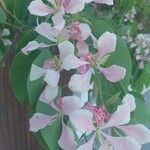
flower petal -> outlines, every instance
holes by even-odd
[[[84,9],[85,4],[84,0],[70,0],[69,4],[66,8],[65,6],[65,11],[68,13],[74,14],[80,12]]]
[[[78,55],[80,57],[84,55],[84,54],[89,52],[89,48],[87,43],[84,41],[78,41],[76,46],[78,50],[77,56]]]
[[[72,76],[70,80],[68,86],[69,86],[69,90],[70,89],[74,92],[80,92],[78,93],[86,92],[90,89],[92,85],[91,85],[90,81],[91,79],[92,71],[91,69],[89,70],[84,74],[76,74]]]
[[[130,108],[130,112],[134,111],[136,107],[135,100],[134,96],[130,94],[126,94],[123,99],[122,102],[123,103],[128,103],[128,104]]]
[[[98,39],[98,53],[101,58],[109,54],[110,53],[115,51],[116,45],[116,35],[114,33],[106,32]]]
[[[129,123],[130,119],[130,108],[128,104],[129,103],[124,103],[121,105],[119,105],[117,109],[113,114],[107,123],[102,127],[103,129],[105,128],[114,127],[112,126],[118,127],[116,126],[123,125]]]
[[[81,66],[88,64],[90,64],[88,62],[80,60],[80,59],[73,54],[71,54],[67,56],[63,59],[62,64],[62,68],[68,71],[72,69],[76,69]]]
[[[55,122],[56,116],[45,115],[45,114],[40,113],[36,113],[31,117],[29,123],[30,121],[30,131],[35,132],[39,131],[39,130],[44,128],[48,125],[52,123],[54,120]]]
[[[62,31],[65,25],[65,20],[63,18],[62,14],[59,12],[55,14],[52,18],[53,22],[55,26],[54,26],[57,30]]]
[[[74,111],[81,108],[82,106],[80,102],[80,99],[76,96],[67,96],[63,98],[62,101],[62,110],[63,114],[68,115],[69,115]]]
[[[61,61],[62,60],[68,55],[70,54],[74,54],[74,46],[71,42],[67,41],[65,41],[59,44],[58,45],[60,57]]]
[[[126,69],[123,67],[117,65],[113,65],[107,68],[102,68],[101,71],[105,76],[107,80],[111,81],[112,82],[117,82],[123,79],[124,79],[126,73]]]
[[[73,125],[76,129],[81,131],[82,132],[92,132],[90,131],[94,130],[94,126],[92,121],[93,117],[93,115],[90,111],[81,109],[79,110],[77,110],[72,113],[69,117],[70,117],[70,120]]]
[[[6,28],[4,28],[1,34],[1,36],[9,36],[10,35],[10,31]]]
[[[105,137],[109,142],[115,150],[141,150],[141,145],[134,140],[133,138],[129,137],[114,137],[103,134]]]
[[[40,67],[33,64],[32,63],[30,74],[30,80],[33,81],[38,79],[44,75],[45,75],[46,71],[46,70]]]
[[[50,46],[43,43],[39,43],[35,41],[32,41],[30,42],[23,48],[21,50],[24,54],[28,55],[28,51],[29,52],[33,51],[39,48],[42,48]]]
[[[8,46],[12,45],[12,43],[9,39],[1,38],[1,39],[3,42],[4,46]]]
[[[54,87],[52,87],[48,85],[47,85],[41,94],[39,98],[39,100],[45,103],[49,104],[57,97],[58,93],[58,86]]]
[[[28,8],[28,9],[30,13],[31,14],[39,16],[45,16],[54,12],[54,10],[50,7],[48,5],[44,4],[42,0],[35,0],[31,2]]]
[[[47,70],[45,76],[44,81],[47,82],[48,85],[52,87],[56,87],[57,86],[59,81],[60,75],[59,71],[51,70]]]
[[[112,147],[116,150],[141,150],[141,145],[134,140],[133,138],[129,137],[113,137],[106,135],[103,134],[107,140],[108,140]]]
[[[89,25],[84,23],[85,24],[81,23],[80,24],[79,26],[80,28],[82,40],[86,41],[85,40],[91,35],[91,29]]]
[[[55,37],[56,37],[58,33],[57,33],[53,31],[57,31],[53,29],[54,28],[50,26],[52,25],[48,23],[44,23],[44,22],[40,24],[35,28],[35,31],[44,37],[45,37],[50,40],[54,42],[56,42],[57,41]]]
[[[73,131],[66,125],[65,124],[62,120],[62,133],[58,141],[59,146],[63,149],[66,150],[75,150],[77,145],[77,144],[74,137]]]
[[[149,143],[150,141],[150,130],[143,125],[141,124],[136,124],[138,125],[133,125],[121,126],[117,127],[120,129],[127,135],[135,139],[138,143],[142,144]]]

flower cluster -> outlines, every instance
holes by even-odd
[[[91,100],[87,98],[81,99],[82,95],[89,92],[89,90],[94,88],[94,82],[92,78],[95,76],[96,72],[103,74],[108,81],[114,83],[124,79],[126,72],[125,68],[116,64],[108,66],[106,64],[110,55],[115,52],[117,41],[117,36],[113,33],[107,31],[102,34],[98,39],[94,36],[90,27],[88,24],[80,22],[74,19],[69,23],[64,19],[66,15],[71,14],[73,15],[82,11],[87,3],[93,2],[105,4],[109,5],[113,5],[113,0],[48,0],[48,4],[40,0],[35,0],[30,3],[28,9],[31,14],[38,16],[51,16],[52,22],[51,24],[46,22],[39,23],[35,29],[37,33],[48,40],[50,44],[49,45],[43,42],[31,41],[22,49],[22,52],[27,55],[33,51],[54,46],[55,46],[57,55],[54,55],[43,62],[42,66],[32,65],[30,73],[30,80],[33,81],[42,78],[47,85],[41,94],[39,100],[48,105],[56,111],[54,115],[49,115],[38,112],[34,114],[30,120],[30,131],[36,132],[44,128],[49,125],[50,127],[58,118],[62,118],[62,131],[58,143],[61,148],[65,150],[92,150],[96,139],[100,142],[100,146],[96,149],[106,150],[108,149],[123,150],[132,149],[139,150],[144,143],[150,142],[150,132],[147,128],[140,124],[134,125],[127,125],[130,120],[130,114],[136,109],[135,100],[132,95],[128,94],[123,98],[122,103],[113,114],[109,113],[104,105],[100,105],[98,106],[90,102]],[[58,96],[59,88],[61,88],[59,83],[61,79],[61,73],[64,70],[75,73],[70,78],[67,86],[72,91],[73,95],[65,96]],[[80,139],[82,140],[81,134],[87,135],[90,134],[92,135],[89,140],[81,144],[78,144],[74,136],[74,132],[67,122],[70,122],[75,129]],[[113,129],[117,134],[115,137],[112,133]],[[66,122],[65,116],[69,116]],[[91,44],[94,51],[91,50]],[[90,46],[88,41],[88,40],[90,40]],[[121,133],[117,130],[123,131]]]
[[[144,69],[145,64],[146,62],[150,62],[150,35],[148,34],[139,34],[134,38],[131,36],[130,31],[128,31],[126,36],[121,37],[124,39],[125,39],[130,46],[130,48],[134,49],[135,53],[135,55],[134,53],[136,59],[139,63],[139,67],[140,69]]]

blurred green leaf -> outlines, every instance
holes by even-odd
[[[0,23],[5,22],[7,18],[6,14],[2,7],[0,5]]]
[[[27,84],[27,80],[30,70],[31,65],[32,63],[38,55],[39,53],[40,52],[36,52],[29,55],[28,56],[23,54],[22,52],[19,52],[15,57],[12,64],[11,75],[11,81],[13,89],[14,92],[17,98],[20,103],[28,102]]]

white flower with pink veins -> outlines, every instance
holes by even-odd
[[[30,131],[36,132],[44,128],[49,125],[52,125],[57,119],[61,117],[62,121],[62,130],[61,135],[58,141],[59,146],[63,149],[66,150],[76,150],[77,144],[77,143],[75,140],[75,138],[72,130],[64,123],[63,118],[66,114],[68,116],[70,115],[76,110],[80,109],[82,107],[80,103],[80,99],[78,97],[74,96],[68,96],[61,98],[63,97],[58,98],[56,103],[56,105],[54,101],[42,101],[48,104],[56,110],[58,112],[54,115],[48,115],[41,113],[35,113],[30,120]]]
[[[78,92],[80,93],[88,91],[91,87],[90,80],[91,80],[91,76],[94,71],[94,69],[96,69],[101,73],[103,73],[107,80],[108,80],[112,82],[117,82],[121,80],[125,77],[126,71],[127,70],[123,67],[117,65],[113,65],[109,67],[103,67],[103,65],[106,61],[109,56],[109,54],[115,51],[116,45],[116,36],[114,33],[106,32],[97,40],[93,37],[94,45],[98,50],[99,51],[95,54],[93,54],[86,48],[84,48],[84,45],[82,45],[78,46],[78,57],[74,54],[67,55],[64,59],[62,65],[62,67],[66,70],[77,69],[78,73],[74,74],[71,78],[69,84],[69,88],[74,92]],[[68,46],[66,45],[64,45],[64,48]]]
[[[135,104],[135,100],[133,96],[129,94],[127,94],[123,99],[122,104],[118,106],[117,110],[111,115],[105,110],[104,106],[93,106],[89,103],[86,104],[84,109],[77,110],[73,112],[70,116],[70,120],[76,129],[83,133],[86,133],[93,132],[94,135],[86,143],[80,146],[79,146],[77,150],[93,150],[94,141],[97,136],[101,145],[99,150],[140,150],[141,148],[141,144],[144,144],[150,142],[150,130],[143,125],[142,124],[130,125],[126,125],[129,123],[130,119],[130,113],[134,111],[136,107]],[[113,130],[117,133],[117,136],[113,136],[110,131]],[[125,134],[122,134],[116,130],[123,130],[121,131]]]
[[[64,15],[66,11],[66,13],[75,14],[81,12],[84,8],[85,7],[85,3],[88,3],[93,1],[97,3],[100,3],[109,5],[113,5],[113,0],[48,0],[46,1],[50,2],[51,6],[48,5],[42,2],[44,1],[41,0],[35,0],[31,2],[28,8],[28,9],[31,15],[32,14],[38,16],[45,16],[50,14],[54,14],[54,15],[59,12],[63,15]]]

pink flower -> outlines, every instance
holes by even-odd
[[[60,58],[58,58],[55,56],[54,58],[47,60],[44,61],[43,67],[40,67],[34,64],[32,64],[30,74],[30,80],[33,81],[34,81],[42,77],[43,77],[44,81],[48,84],[45,89],[45,91],[49,91],[47,95],[46,93],[46,97],[49,97],[50,100],[52,100],[57,96],[58,92],[58,85],[60,77],[60,73],[64,68],[62,64],[63,64],[65,58],[69,55],[73,55],[74,53],[74,47],[72,43],[68,41],[65,41],[59,44],[58,45],[60,57],[59,55]],[[43,94],[40,95],[43,97]]]
[[[35,0],[31,2],[28,8],[28,9],[30,13],[31,14],[39,16],[45,16],[49,14],[55,14],[59,12],[59,14],[60,12],[63,16],[65,12],[68,13],[74,14],[80,12],[84,9],[85,4],[84,0],[74,0],[76,1],[72,0],[48,0],[51,4],[53,6],[50,6],[42,2],[44,1],[41,0]]]
[[[69,26],[70,32],[70,38],[73,39],[80,41],[85,41],[91,34],[91,30],[88,24],[76,22],[74,22]]]
[[[43,22],[44,23],[38,24],[38,25],[35,29],[36,32],[49,40],[55,43],[61,43],[61,42],[69,39],[69,35],[67,31],[67,30],[64,29],[65,25],[65,21],[60,13],[57,13],[56,15],[52,17],[53,22],[54,26],[51,26],[51,24]],[[55,44],[49,45],[43,43],[39,43],[35,41],[32,41],[28,43],[25,47],[21,49],[23,53],[27,55],[28,53],[40,48],[50,47],[51,46]]]
[[[123,99],[122,104],[118,106],[117,110],[111,115],[109,115],[106,111],[103,106],[98,107],[87,104],[85,107],[89,109],[82,109],[74,111],[70,116],[70,120],[76,129],[82,132],[90,132],[94,131],[94,134],[92,138],[86,143],[80,146],[77,150],[92,150],[93,148],[94,140],[97,135],[101,144],[100,150],[105,150],[107,147],[107,149],[122,150],[133,149],[140,150],[141,148],[141,144],[146,144],[144,143],[150,142],[150,130],[140,124],[134,125],[125,125],[129,123],[130,119],[130,114],[135,108],[135,100],[133,96],[129,94],[127,94]],[[118,136],[114,137],[111,134],[111,131],[115,126],[115,128],[122,130],[126,136],[121,136],[121,134],[118,134]],[[110,131],[110,132],[105,132],[107,128],[107,131]]]
[[[79,98],[75,96],[67,96],[63,98],[61,98],[61,97],[57,99],[57,105],[55,105],[54,101],[52,101],[48,104],[52,107],[57,111],[58,111],[58,114],[53,115],[53,116],[40,113],[35,113],[30,120],[30,131],[36,132],[55,122],[57,118],[61,116],[62,118],[62,132],[60,137],[58,141],[59,146],[63,149],[68,150],[72,149],[70,150],[76,149],[77,144],[75,140],[74,135],[71,129],[64,123],[63,118],[64,115],[69,115],[73,113],[76,110],[81,108],[81,106]],[[46,102],[47,104],[47,101]]]
[[[72,91],[77,92],[86,92],[86,90],[89,90],[91,86],[90,82],[91,76],[94,70],[93,69],[93,68],[97,68],[99,71],[105,75],[106,79],[112,82],[117,82],[121,80],[125,77],[126,69],[123,67],[117,65],[113,65],[107,68],[101,67],[106,61],[110,53],[114,52],[115,51],[116,43],[116,35],[112,33],[106,32],[97,40],[93,35],[92,37],[94,44],[94,48],[95,46],[98,50],[98,53],[94,54],[90,53],[86,46],[79,46],[80,48],[78,54],[80,58],[79,58],[72,54],[65,57],[62,65],[64,69],[68,70],[72,69],[76,69],[81,72],[79,73],[81,74],[76,74],[72,76],[70,81],[69,83],[69,87]],[[81,47],[83,47],[83,53],[81,48]]]

